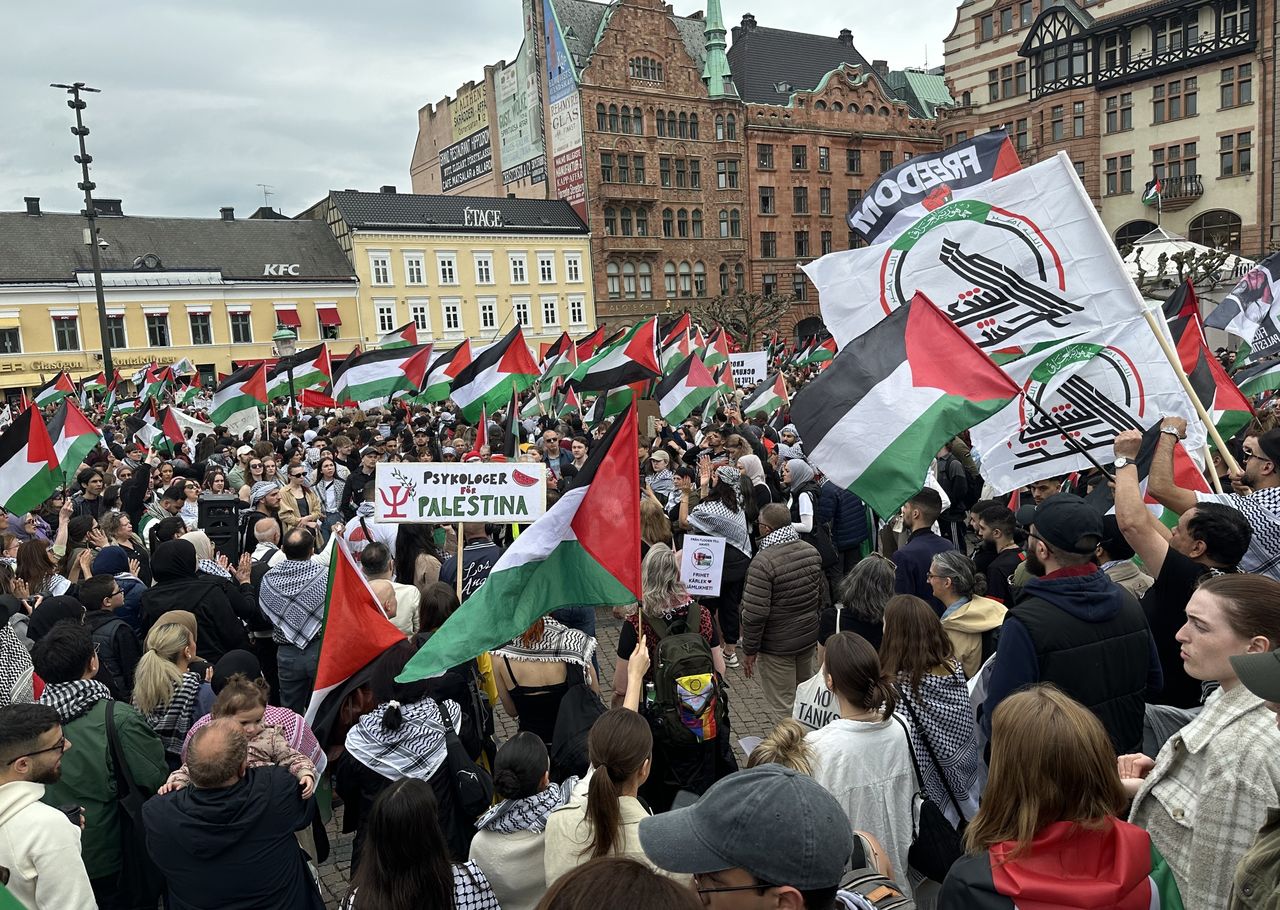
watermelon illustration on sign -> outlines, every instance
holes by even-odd
[[[529,487],[537,485],[538,481],[538,477],[533,477],[516,469],[512,473],[512,478],[518,486]]]

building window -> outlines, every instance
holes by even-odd
[[[850,211],[860,204],[864,192],[858,188],[851,188],[847,190],[847,207]]]
[[[1189,76],[1183,79],[1173,80],[1166,84],[1158,84],[1152,87],[1153,111],[1153,122],[1160,123],[1196,116],[1197,110],[1197,77]]]
[[[21,354],[21,349],[20,330],[17,328],[7,328],[5,329],[0,329],[0,354]]]
[[[629,156],[621,153],[618,157],[618,182],[624,184],[631,183],[631,173]]]
[[[474,259],[476,282],[479,285],[490,285],[494,283],[492,261],[492,255],[487,253],[482,254],[474,254]]]
[[[1065,109],[1063,105],[1054,105],[1050,111],[1050,139],[1054,142],[1061,142],[1065,137],[1064,114]]]
[[[571,324],[576,325],[580,325],[585,323],[585,298],[578,295],[570,295],[568,298],[568,304]]]
[[[743,294],[746,292],[745,277],[745,267],[740,263],[734,264],[734,285],[736,294]]]
[[[453,300],[442,302],[442,310],[445,332],[450,333],[456,333],[461,331],[461,305],[459,301]]]
[[[1187,20],[1181,12],[1160,19],[1152,27],[1154,38],[1154,55],[1159,56],[1169,52],[1176,51],[1196,42],[1198,34],[1198,26],[1194,12]]]
[[[644,299],[652,299],[652,266],[647,262],[641,262],[638,268],[640,295]]]
[[[1085,134],[1085,103],[1082,101],[1077,101],[1073,103],[1072,134],[1074,138],[1082,138]]]
[[[987,72],[988,96],[989,102],[995,102],[999,100],[1000,96],[999,69],[992,69]]]
[[[880,168],[880,172],[883,173],[892,169],[893,165],[893,155],[892,151],[881,151],[879,154]]]
[[[828,230],[821,232],[820,239],[820,255],[825,255],[831,253],[833,249],[832,232]]]
[[[694,264],[693,270],[694,288],[694,295],[698,297],[706,297],[706,279],[705,266],[703,262],[699,261]]]
[[[527,259],[525,253],[513,253],[509,255],[509,260],[511,283],[516,284],[524,284],[528,282],[527,271]]]
[[[641,207],[635,210],[635,230],[636,236],[648,236],[647,208]]]
[[[689,178],[690,188],[698,189],[701,187],[700,174],[700,159],[696,158],[691,158],[688,163],[689,167]]]
[[[621,125],[623,134],[630,134],[632,131],[632,124],[631,111],[630,107],[624,105],[621,110]]]
[[[605,207],[603,214],[603,221],[605,234],[611,236],[616,235],[617,231],[617,217],[616,210],[611,207]]]
[[[664,288],[666,296],[670,297],[674,297],[677,292],[676,268],[673,262],[668,261],[664,265]]]
[[[1197,172],[1197,142],[1186,142],[1152,150],[1153,173],[1161,179],[1194,176]]]
[[[1220,173],[1222,177],[1229,177],[1252,172],[1251,160],[1252,144],[1251,132],[1242,132],[1220,136]]]
[[[1105,195],[1109,196],[1132,193],[1132,155],[1127,154],[1108,158],[1105,161]]]
[[[1250,0],[1229,0],[1221,6],[1221,23],[1220,34],[1225,37],[1241,34],[1251,33],[1251,23],[1252,5]]]
[[[831,191],[830,187],[821,187],[819,190],[819,214],[828,216],[832,214],[831,207]]]
[[[674,213],[672,209],[668,208],[663,210],[662,217],[662,229],[664,238],[670,238],[674,236]]]
[[[726,116],[726,136],[728,140],[736,140],[736,117],[733,113]]]
[[[1126,92],[1116,95],[1108,96],[1105,101],[1105,129],[1108,134],[1132,129],[1132,93]]]
[[[145,321],[149,346],[154,347],[169,347],[171,343],[168,322],[168,315],[163,313],[145,314]],[[251,338],[246,341],[237,341],[233,337],[233,343],[251,343]],[[244,314],[245,319],[248,320],[248,314]],[[233,314],[232,319],[234,324],[235,317]]]
[[[862,158],[860,149],[847,149],[846,171],[850,174],[862,174]]]
[[[1002,34],[1007,34],[1013,31],[1013,8],[1010,6],[1000,10],[1000,30]]]
[[[554,283],[555,279],[554,259],[554,255],[550,253],[538,253],[539,283],[544,284]]]
[[[794,244],[795,256],[799,258],[807,257],[810,255],[809,238],[809,231],[796,231],[794,234]]]
[[[394,302],[375,302],[375,310],[378,328],[379,333],[387,333],[393,331],[396,327],[395,306]]]
[[[622,281],[623,295],[628,299],[635,299],[637,291],[636,288],[636,270],[635,265],[631,262],[625,262],[622,267]]]
[[[1027,79],[1026,60],[1015,62],[1014,66],[1015,78],[1015,95],[1022,95],[1027,93]]]
[[[622,207],[621,212],[620,223],[622,236],[633,236],[633,231],[632,210],[628,207]],[[605,214],[608,215],[608,209]]]
[[[564,253],[565,260],[566,282],[571,283],[582,283],[581,256],[577,253]],[[639,210],[637,214],[643,213],[643,210]]]
[[[1019,6],[1019,24],[1024,27],[1031,24],[1033,17],[1033,5],[1031,0],[1023,0]]]
[[[689,138],[695,140],[699,139],[699,130],[697,113],[689,116]]]
[[[206,313],[189,313],[189,325],[192,345],[211,345],[213,341],[210,315]]]
[[[425,301],[422,302],[409,302],[409,312],[410,318],[419,332],[426,333],[430,333],[429,306]]]
[[[369,252],[371,281],[372,285],[388,285],[392,283],[391,277],[390,254],[382,252]]]
[[[793,214],[808,214],[809,210],[808,196],[807,187],[801,186],[795,186],[793,189]]]
[[[596,123],[597,131],[603,132],[607,131],[607,117],[605,105],[602,103],[597,103],[596,108]]]
[[[663,187],[669,187],[672,185],[671,180],[671,158],[664,156],[659,158],[660,174],[660,185]]]
[[[700,209],[694,209],[691,213],[691,231],[693,239],[699,239],[703,237],[703,217]]]
[[[425,285],[425,270],[423,253],[404,253],[404,260],[406,285]]]
[[[824,172],[829,172],[831,168],[830,165],[830,148],[821,146],[818,149],[818,170]]]
[[[458,285],[456,257],[452,254],[437,254],[437,259],[439,282],[442,285]]]
[[[1026,150],[1028,146],[1028,118],[1018,118],[1015,123],[1015,142],[1016,148],[1020,151]]]
[[[617,263],[611,261],[606,264],[606,285],[609,299],[620,299],[621,293],[620,288],[619,267]]]
[[[114,349],[123,349],[128,347],[124,319],[123,315],[107,315],[107,336],[109,345]]]
[[[1013,96],[1013,68],[1012,64],[1001,66],[1000,75],[1000,89],[1002,97],[1009,98]]]
[[[1220,104],[1221,108],[1229,108],[1252,103],[1252,64],[1245,63],[1238,66],[1225,68],[1221,71]]]
[[[608,110],[609,131],[616,133],[620,131],[619,116],[618,106],[610,104]]]
[[[681,112],[678,116],[678,138],[688,138],[688,119],[685,113]]]
[[[558,309],[558,299],[554,296],[544,296],[540,298],[542,307],[542,320],[544,328],[558,326],[559,322]]]
[[[761,277],[762,281],[761,286],[763,296],[774,296],[777,292],[777,278],[776,273],[763,273]]]
[[[717,114],[714,120],[715,136],[716,140],[726,140],[725,117],[721,114]]]
[[[1085,179],[1086,167],[1084,162],[1077,161],[1073,163],[1073,168],[1082,182]]]
[[[730,236],[734,238],[741,238],[741,230],[740,211],[735,208],[730,210]]]
[[[675,185],[679,188],[684,188],[687,184],[687,163],[686,159],[681,158],[675,160]]]
[[[717,184],[719,189],[738,188],[738,160],[717,161]]]
[[[688,213],[686,209],[682,208],[677,211],[676,221],[678,238],[686,238],[689,236]]]
[[[792,170],[807,170],[807,146],[803,145],[792,145]]]
[[[480,300],[479,308],[481,327],[484,330],[492,330],[496,328],[496,314],[497,302],[492,299]]]
[[[643,155],[634,155],[632,158],[632,177],[635,184],[643,185],[646,181],[645,174],[645,160]]]
[[[982,16],[979,23],[979,41],[985,41],[991,40],[994,36],[994,15],[989,13]]]
[[[253,343],[251,314],[247,312],[229,314],[231,344],[249,344]],[[148,335],[153,345],[158,344],[155,340],[151,322],[152,317],[148,316]]]
[[[768,259],[777,258],[777,247],[776,232],[761,232],[761,257]]]
[[[601,178],[602,182],[607,183],[613,182],[613,154],[602,152],[600,155],[600,164]]]
[[[680,297],[693,297],[692,274],[692,270],[690,264],[686,261],[682,261],[679,265],[679,275]]]
[[[770,170],[774,169],[774,146],[771,144],[761,144],[757,146],[758,164],[758,169],[763,169]]]
[[[629,78],[646,81],[659,82],[663,81],[662,63],[647,57],[634,57],[629,62]]]
[[[774,187],[768,186],[759,186],[759,205],[761,214],[769,215],[776,214],[775,191]]]
[[[659,137],[666,137],[666,122],[663,110],[659,109],[656,112],[656,135]]]
[[[803,301],[807,300],[807,287],[804,275],[801,271],[797,270],[793,273],[792,279],[793,289],[793,298],[798,301]]]

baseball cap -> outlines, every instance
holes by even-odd
[[[1025,527],[1035,526],[1036,534],[1054,547],[1067,552],[1079,555],[1092,554],[1104,536],[1102,515],[1080,497],[1070,493],[1059,493],[1042,502],[1038,507],[1026,506],[1019,509],[1016,516],[1018,523]]]
[[[839,802],[815,780],[780,765],[768,764],[730,774],[715,783],[694,805],[641,819],[638,836],[646,856],[664,871],[685,874],[702,874],[740,867],[765,883],[790,886],[805,892],[838,886],[852,853],[853,837],[850,824]]]
[[[376,449],[371,446],[367,446],[360,450],[360,456],[363,457],[369,455],[379,456],[380,454]]]
[[[670,462],[670,455],[664,450],[659,449],[653,452],[650,456],[650,460],[659,461],[665,464]]]
[[[242,456],[253,452],[253,448],[248,445],[241,445],[236,451],[237,456]]]
[[[1276,428],[1262,434],[1257,437],[1258,445],[1266,458],[1274,462],[1280,467],[1280,428]]]
[[[1135,552],[1119,529],[1118,521],[1114,515],[1102,515],[1103,535],[1100,544],[1113,560],[1128,560],[1134,558]]]
[[[1280,651],[1274,650],[1265,652],[1230,656],[1230,661],[1240,681],[1250,692],[1267,702],[1280,703]]]

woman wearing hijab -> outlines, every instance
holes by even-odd
[[[773,501],[772,493],[766,479],[763,465],[758,456],[754,454],[746,454],[739,457],[737,461],[737,467],[741,474],[749,480],[756,501],[757,511]]]
[[[839,554],[832,543],[828,529],[816,519],[816,512],[820,488],[813,467],[797,457],[784,462],[782,476],[790,497],[789,502],[793,529],[798,533],[801,539],[815,547],[822,558],[823,571],[827,578],[830,591],[835,591],[841,579]]]
[[[147,587],[135,571],[136,561],[131,553],[123,547],[116,545],[103,547],[94,558],[92,565],[93,574],[109,574],[114,577],[124,594],[124,604],[119,610],[115,611],[115,615],[126,622],[137,632],[141,633],[141,618],[142,596]]]
[[[239,564],[233,565],[218,554],[212,542],[203,530],[186,533],[182,539],[191,543],[196,548],[198,577],[210,579],[220,586],[225,593],[235,615],[246,621],[261,617],[254,598],[250,577],[252,565],[251,559],[243,556]]]
[[[184,538],[159,543],[152,556],[152,569],[156,584],[142,595],[142,626],[148,631],[161,614],[170,610],[187,610],[195,615],[198,627],[198,639],[203,657],[214,663],[230,650],[246,649],[249,643],[245,628],[236,614],[219,580],[198,574],[196,547]]]

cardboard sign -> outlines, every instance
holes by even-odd
[[[546,470],[542,463],[443,463],[402,462],[377,464],[375,476],[375,521],[383,523],[436,523],[481,522],[529,524],[544,513],[546,508]]]
[[[768,357],[767,352],[762,351],[733,353],[729,357],[734,385],[739,388],[746,387],[753,387],[767,377]]]
[[[681,558],[680,578],[688,593],[693,596],[720,596],[726,539],[718,537],[695,535],[685,535]]]

